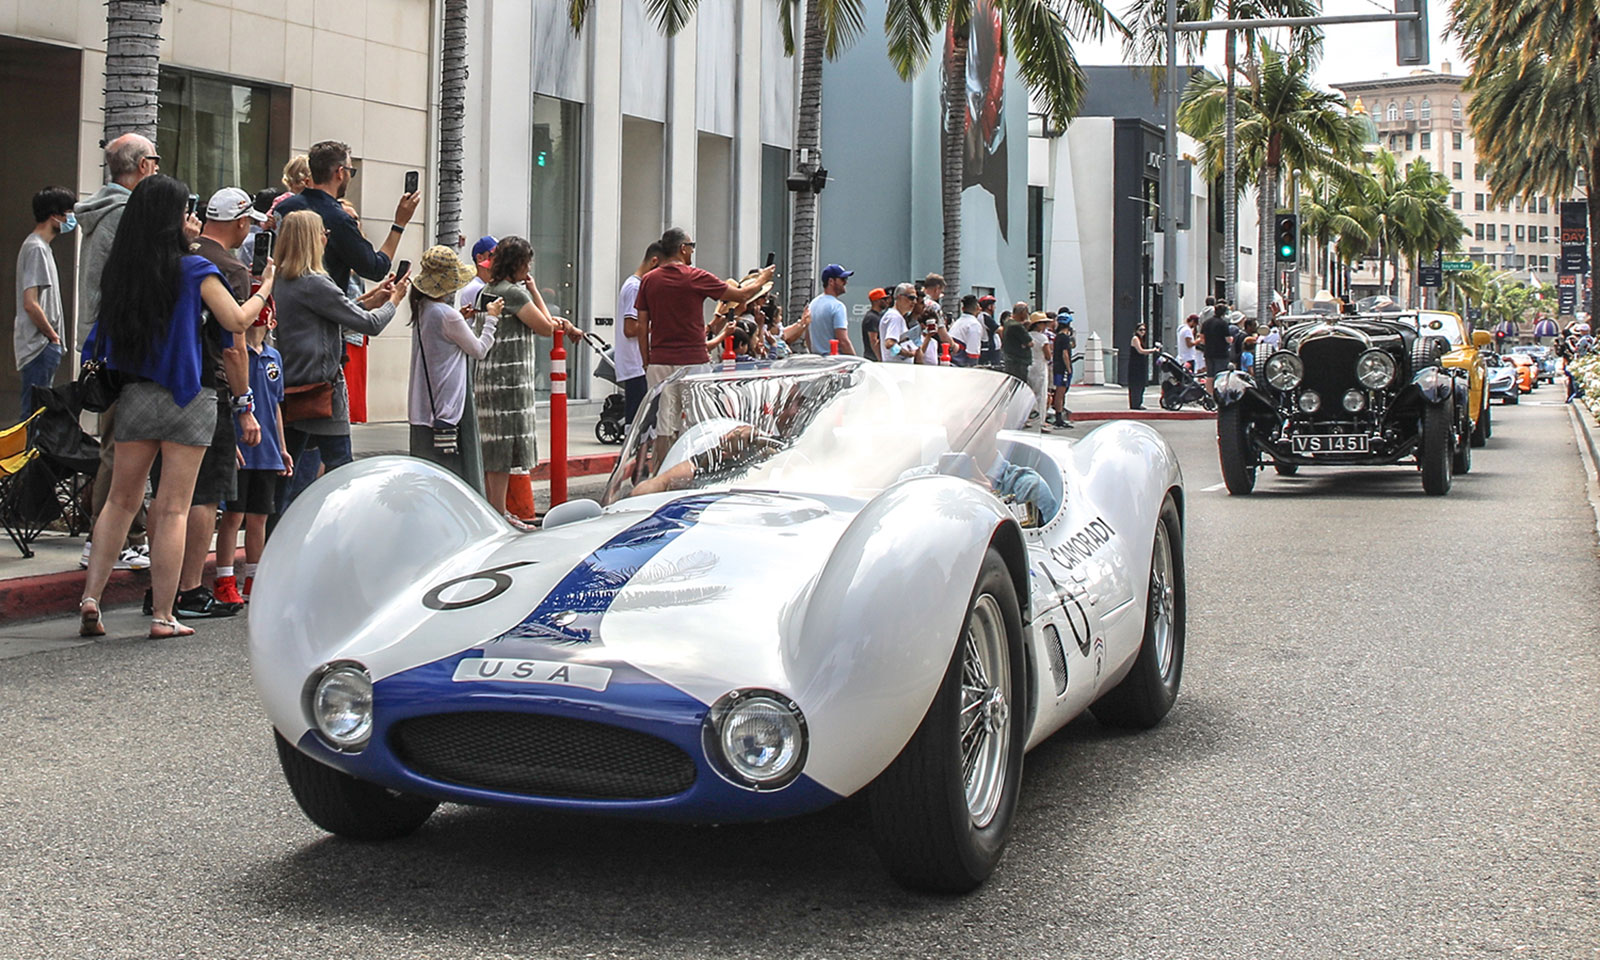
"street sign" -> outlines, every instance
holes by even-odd
[[[1441,262],[1441,269],[1445,272],[1455,272],[1470,271],[1473,265],[1472,261],[1468,260],[1447,260]]]
[[[1442,287],[1442,272],[1439,267],[1425,266],[1418,266],[1418,282],[1421,287]]]

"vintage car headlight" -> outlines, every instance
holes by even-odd
[[[1381,389],[1393,382],[1397,372],[1397,366],[1393,358],[1382,350],[1373,349],[1362,353],[1357,359],[1355,368],[1357,380],[1365,387],[1372,390]]]
[[[1350,389],[1344,394],[1342,400],[1342,404],[1345,410],[1353,413],[1359,412],[1365,408],[1366,404],[1366,396],[1362,391],[1355,389]]]
[[[767,690],[733,691],[719,700],[708,716],[703,737],[708,755],[722,772],[737,784],[759,790],[773,790],[788,785],[800,773],[806,754],[806,723],[797,705],[786,696]]]
[[[1322,404],[1320,396],[1314,391],[1310,390],[1306,390],[1300,394],[1298,401],[1298,405],[1301,410],[1306,413],[1314,413],[1319,410]]]
[[[311,715],[320,733],[338,748],[347,750],[358,749],[370,737],[372,726],[373,686],[370,677],[359,665],[346,663],[330,667],[317,680],[310,699]]]
[[[1299,356],[1289,351],[1279,351],[1267,359],[1264,369],[1264,375],[1268,383],[1275,388],[1284,391],[1291,390],[1301,382],[1305,368]]]

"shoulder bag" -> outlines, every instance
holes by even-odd
[[[102,354],[98,321],[91,336],[89,351],[91,358],[81,365],[76,384],[79,403],[83,409],[96,413],[103,413],[116,401],[124,381],[122,374],[108,365]]]

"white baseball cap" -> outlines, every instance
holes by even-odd
[[[206,207],[206,217],[208,221],[230,222],[248,216],[257,222],[264,222],[268,215],[255,209],[253,199],[241,189],[236,187],[226,187],[213,194]]]

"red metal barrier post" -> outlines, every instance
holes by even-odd
[[[567,498],[568,462],[568,429],[566,353],[563,346],[563,333],[559,329],[554,332],[554,341],[551,356],[551,372],[550,435],[551,439],[550,502],[551,507],[564,502]]]

